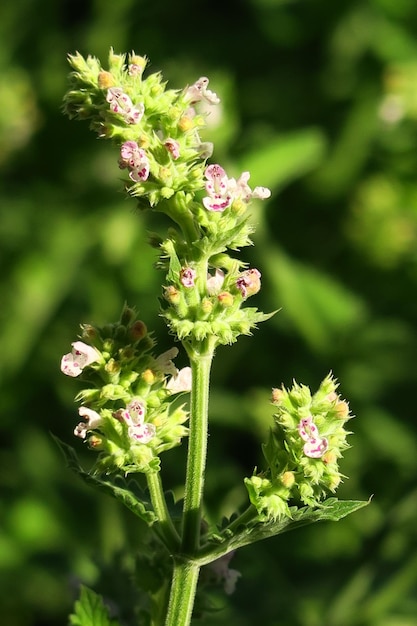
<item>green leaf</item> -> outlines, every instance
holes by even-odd
[[[335,337],[339,338],[349,329],[366,319],[367,311],[365,303],[353,293],[327,275],[292,259],[283,252],[275,247],[265,245],[262,249],[264,267],[272,286],[277,291],[280,304],[286,316],[291,318],[292,322],[310,345],[317,350],[325,351],[333,348]]]
[[[198,560],[201,565],[206,564],[233,550],[298,528],[318,521],[337,521],[358,510],[368,505],[370,501],[341,501],[336,498],[329,498],[318,507],[312,507],[308,506],[300,508],[292,507],[291,511],[292,517],[282,516],[275,520],[258,523],[254,526],[243,527],[241,531],[231,534],[227,528],[220,534],[216,534],[215,539],[217,545],[223,538],[223,543],[219,546],[210,550],[207,546],[202,552],[202,556]]]
[[[109,476],[105,478],[101,478],[87,472],[80,466],[76,452],[73,448],[60,440],[60,439],[53,435],[52,436],[60,448],[66,460],[68,467],[81,477],[85,483],[115,498],[120,501],[136,515],[149,525],[157,521],[157,517],[151,509],[151,505],[145,494],[137,483],[131,479],[127,481],[121,476]]]
[[[326,143],[324,135],[319,129],[309,128],[303,130],[276,137],[268,144],[263,144],[258,151],[252,153],[244,158],[241,163],[242,169],[250,171],[253,179],[253,185],[257,184],[276,189],[305,174],[320,165],[325,155]]]
[[[86,587],[81,585],[80,599],[75,602],[75,612],[69,616],[69,622],[71,626],[119,626],[118,622],[110,619],[107,608],[105,606],[102,597]]]

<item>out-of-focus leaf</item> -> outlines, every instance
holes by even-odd
[[[3,358],[0,364],[0,371],[4,369],[4,374],[10,377],[19,369],[61,301],[66,296],[69,287],[76,277],[85,254],[95,242],[95,238],[91,236],[91,227],[83,221],[72,220],[66,215],[57,214],[49,219],[48,228],[49,235],[37,248],[28,250],[16,266],[10,281],[10,288],[5,295],[9,314],[4,320],[0,329],[0,340]]]
[[[336,337],[341,338],[347,330],[363,320],[366,315],[366,308],[364,303],[354,294],[325,274],[292,259],[286,255],[276,247],[264,247],[262,251],[264,268],[268,274],[268,280],[276,289],[278,301],[286,317],[290,318],[292,322],[308,343],[315,349],[325,351],[331,347]]]
[[[319,129],[311,128],[276,137],[268,144],[262,145],[258,151],[245,155],[241,162],[241,168],[250,172],[255,184],[259,184],[275,190],[284,186],[293,180],[309,172],[320,164],[324,156],[326,148],[326,143],[324,135]]]

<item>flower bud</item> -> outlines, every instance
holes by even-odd
[[[102,449],[103,445],[103,440],[102,438],[95,435],[93,435],[88,438],[88,444],[90,448],[97,449]]]
[[[96,338],[99,337],[99,333],[95,327],[89,324],[84,324],[81,326],[82,330],[82,339],[89,340],[91,341]]]
[[[145,57],[134,54],[130,54],[129,57],[128,73],[132,76],[141,75],[143,72],[147,64],[147,58]]]
[[[278,388],[274,388],[273,387],[272,392],[271,400],[273,404],[278,405],[281,403],[284,398],[285,395],[283,390]]]
[[[284,487],[288,489],[291,489],[295,482],[295,476],[294,472],[290,471],[285,471],[280,477],[280,479]]]
[[[330,465],[336,463],[338,458],[336,453],[332,450],[328,450],[322,455],[322,460],[325,464]]]
[[[229,292],[224,291],[226,292],[221,292],[217,297],[219,304],[224,308],[228,308],[232,306],[234,301],[234,296]]]
[[[125,305],[122,311],[120,319],[120,324],[123,326],[129,326],[136,318],[136,314],[135,310],[131,307]]]
[[[144,338],[147,334],[147,328],[144,322],[140,320],[136,320],[129,329],[129,334],[133,340],[133,341],[137,342]]]
[[[179,130],[183,132],[186,132],[190,130],[194,127],[194,123],[192,118],[187,116],[188,115],[183,115],[180,119],[178,123]]]
[[[181,299],[181,295],[179,291],[172,285],[170,285],[165,288],[164,292],[164,296],[166,300],[175,306],[179,304]]]
[[[349,406],[347,402],[345,401],[338,401],[335,408],[338,417],[341,419],[345,420],[349,419]]]
[[[213,308],[213,304],[210,299],[206,298],[203,298],[202,302],[201,300],[201,309],[204,315],[207,316],[210,314]]]
[[[151,369],[147,369],[142,373],[141,377],[143,381],[149,385],[151,385],[155,382],[156,378],[154,373]]]
[[[121,369],[121,366],[119,362],[115,361],[116,360],[112,358],[106,363],[105,367],[105,371],[112,375],[119,373]]]
[[[100,89],[106,89],[115,86],[115,78],[110,72],[102,70],[104,71],[99,72],[98,77],[98,85]]]

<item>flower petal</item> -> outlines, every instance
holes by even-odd
[[[166,389],[173,394],[191,391],[192,378],[191,373],[191,368],[187,366],[178,371],[175,375],[170,378],[166,385]]]

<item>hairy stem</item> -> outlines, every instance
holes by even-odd
[[[201,354],[195,354],[191,356],[192,380],[192,388],[190,402],[190,430],[188,446],[187,466],[183,515],[182,542],[182,553],[192,556],[198,551],[200,540],[200,529],[207,449],[209,384],[211,366],[213,355],[213,349]]]
[[[153,507],[158,519],[158,525],[155,529],[161,539],[168,549],[175,552],[178,548],[180,544],[180,536],[175,528],[168,510],[163,490],[161,479],[159,472],[151,472],[147,474],[147,482]]]
[[[196,564],[186,561],[174,564],[173,578],[167,616],[165,626],[188,626],[191,621],[192,614],[200,567]]]
[[[197,349],[188,346],[188,350],[192,372],[192,386],[190,402],[190,419],[186,478],[182,525],[182,531],[181,554],[174,561],[173,575],[166,626],[189,626],[193,609],[200,567],[197,563],[191,560],[200,548],[201,518],[207,449],[209,384],[211,367],[214,351],[214,343],[208,342]]]

